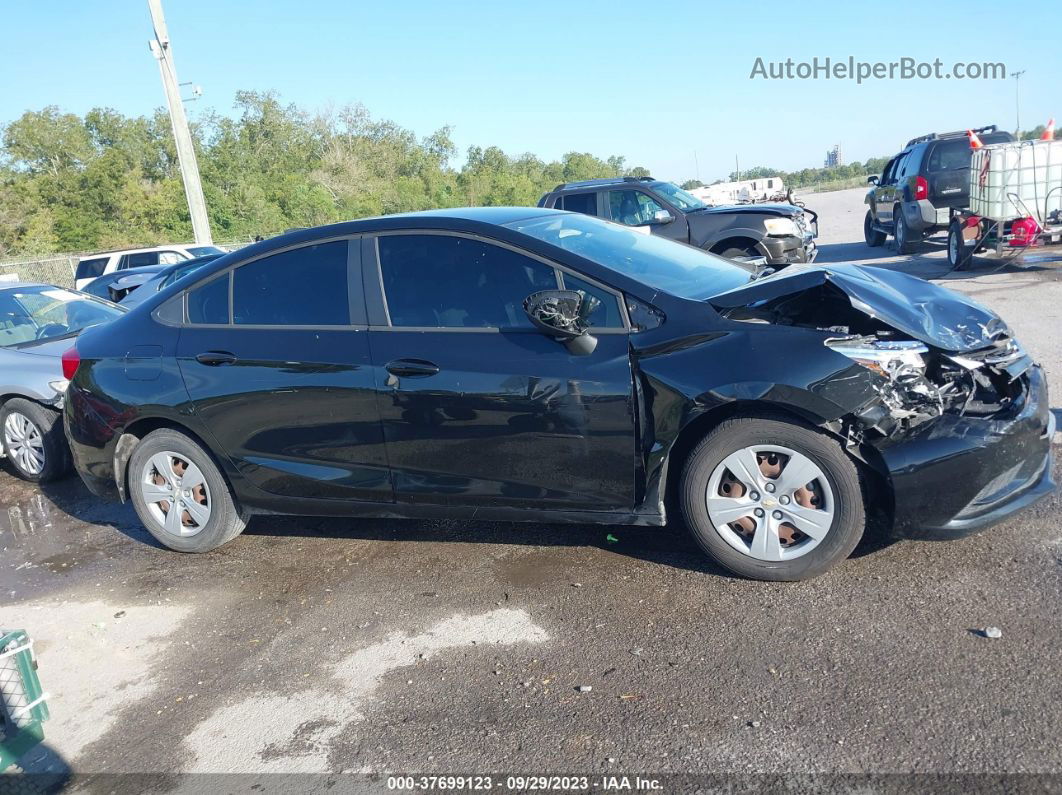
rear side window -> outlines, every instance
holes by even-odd
[[[310,326],[349,325],[351,321],[348,286],[347,241],[341,240],[303,247],[259,259],[238,268],[233,273],[233,322],[238,325],[297,325]]]
[[[462,328],[533,328],[523,309],[524,298],[540,290],[557,289],[556,272],[551,266],[506,248],[472,239],[443,235],[385,235],[378,239],[381,273],[391,325],[398,327]]]
[[[598,216],[597,207],[597,197],[596,193],[583,193],[579,194],[572,194],[566,195],[558,202],[557,207],[564,210],[581,213],[594,216]]]
[[[187,297],[187,305],[188,321],[193,324],[229,324],[229,274],[226,273],[188,292]]]
[[[108,257],[95,258],[79,261],[76,272],[76,279],[80,280],[90,278],[95,278],[103,274],[106,265],[110,258]]]

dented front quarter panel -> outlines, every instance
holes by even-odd
[[[670,453],[685,429],[700,417],[730,404],[744,403],[761,411],[774,409],[801,417],[814,425],[836,428],[841,420],[878,399],[872,383],[880,377],[823,345],[826,334],[815,330],[758,324],[752,325],[722,320],[709,306],[701,304],[668,314],[669,320],[661,328],[632,335],[632,365],[643,418],[639,466],[643,470],[642,511],[662,510]]]

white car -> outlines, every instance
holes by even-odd
[[[212,245],[180,244],[153,247],[117,250],[89,255],[79,258],[75,276],[75,286],[79,290],[98,277],[119,270],[150,265],[169,265],[206,255],[225,253],[224,250]]]

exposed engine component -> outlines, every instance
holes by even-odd
[[[990,347],[960,355],[932,351],[929,346],[916,341],[896,339],[892,332],[880,332],[877,336],[857,335],[826,339],[825,344],[882,377],[874,386],[888,412],[887,418],[879,411],[869,410],[861,417],[865,424],[885,434],[912,427],[949,411],[964,415],[985,416],[1001,411],[1020,394],[1022,387],[1017,381],[1033,362],[1010,336],[1001,335]]]

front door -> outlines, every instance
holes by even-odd
[[[188,291],[185,321],[178,342],[178,362],[197,414],[218,443],[246,478],[261,490],[281,496],[391,502],[393,497],[373,383],[363,303],[360,288],[360,240],[342,239],[304,246],[255,259]]]
[[[378,313],[375,317],[371,292],[369,334],[380,409],[397,499],[403,502],[602,511],[631,510],[634,502],[635,440],[627,325],[619,295],[512,248],[473,237],[434,233],[381,234],[368,249],[375,261],[366,263],[366,285],[377,285]],[[592,317],[599,344],[591,355],[573,356],[557,341],[533,329],[521,306],[528,294],[561,286],[588,291],[603,301]]]

